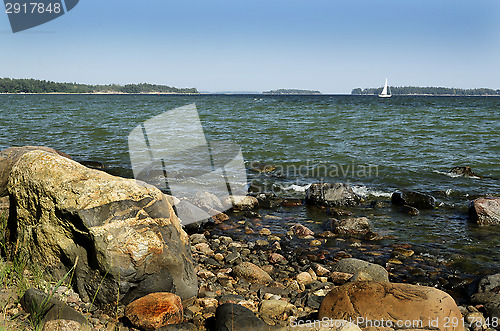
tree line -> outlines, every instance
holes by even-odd
[[[393,95],[441,95],[464,96],[493,96],[500,95],[500,90],[496,90],[487,88],[463,89],[456,88],[434,87],[416,87],[412,86],[400,87],[391,87],[391,91]],[[376,95],[380,94],[383,88],[379,87],[380,88],[364,88],[366,89],[357,88],[353,89],[351,93],[353,95]]]
[[[321,92],[320,91],[312,90],[289,89],[279,89],[275,90],[267,91],[262,92],[262,94],[271,95],[290,95],[288,94],[297,95],[297,94],[304,95],[317,94],[321,94]]]
[[[50,81],[31,79],[22,79],[0,78],[0,93],[198,93],[197,88],[179,88],[162,85],[150,84],[146,83],[119,85],[115,84],[103,85],[91,85],[75,83],[61,83]]]

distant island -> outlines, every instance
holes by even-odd
[[[277,90],[265,91],[261,93],[267,95],[317,95],[322,93],[319,91],[310,90],[290,89],[279,89]]]
[[[145,83],[120,85],[115,84],[105,85],[92,85],[73,83],[61,83],[50,81],[31,79],[22,79],[0,78],[0,93],[74,93],[117,94],[123,93],[128,94],[153,93],[168,93],[191,94],[198,94],[197,88],[179,88],[163,85],[149,84]]]
[[[465,89],[454,88],[436,87],[415,87],[411,86],[401,87],[391,87],[392,95],[424,95],[439,96],[437,95],[446,96],[500,96],[500,90],[496,90],[487,88]],[[382,87],[378,88],[367,88],[363,89],[359,88],[352,89],[351,95],[377,95],[381,92],[383,88]]]

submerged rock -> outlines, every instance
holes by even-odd
[[[436,328],[440,330],[465,330],[461,322],[455,327],[451,324],[450,320],[462,321],[462,315],[454,300],[447,293],[431,287],[404,284],[381,282],[363,281],[344,284],[334,289],[324,298],[319,309],[318,318],[356,320],[358,327],[387,327],[397,329],[403,328],[408,329],[431,329]]]
[[[496,225],[500,224],[500,197],[488,197],[477,199],[471,202],[469,206],[469,214],[472,219],[476,221],[479,225],[483,226],[488,225]]]
[[[305,200],[307,204],[312,204],[330,207],[352,206],[359,205],[363,201],[362,197],[355,193],[348,184],[340,183],[330,184],[332,183],[315,183],[310,185],[306,192],[306,198]]]
[[[403,191],[399,192],[394,192],[392,195],[391,200],[393,204],[402,206],[406,205],[420,209],[434,209],[436,205],[436,200],[433,196],[417,192],[409,191]]]
[[[365,235],[371,231],[372,225],[369,219],[365,217],[359,217],[357,218],[349,218],[340,220],[336,219],[332,219],[326,222],[326,230],[331,231],[337,234],[346,235]]]
[[[401,212],[408,215],[412,216],[416,216],[419,215],[419,210],[417,208],[407,205],[403,205],[401,208]]]
[[[74,275],[74,281],[81,297],[86,301],[94,299],[96,304],[114,304],[118,295],[122,303],[126,304],[149,293],[166,291],[175,293],[185,300],[195,297],[197,293],[197,279],[190,250],[189,239],[163,193],[155,187],[130,179],[115,177],[101,171],[89,169],[76,162],[52,153],[38,150],[24,154],[12,168],[8,184],[9,193],[14,201],[9,222],[9,241],[18,242],[20,250],[27,252],[33,264],[45,266],[55,279],[59,279],[72,267],[78,256],[79,260]]]
[[[476,174],[475,174],[471,168],[467,166],[458,166],[451,169],[450,169],[449,173],[454,174],[460,176],[469,177],[473,177],[480,178],[482,177]]]

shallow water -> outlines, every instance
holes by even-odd
[[[296,96],[226,95],[172,96],[142,95],[0,95],[0,150],[11,146],[44,145],[66,152],[78,160],[89,160],[103,162],[110,173],[132,177],[127,142],[127,137],[131,130],[145,120],[174,108],[196,102],[207,139],[232,141],[241,147],[250,179],[261,184],[261,188],[274,191],[283,196],[303,196],[306,185],[319,180],[351,183],[360,194],[388,202],[390,194],[397,189],[411,189],[433,194],[437,199],[440,207],[431,211],[423,211],[416,217],[406,216],[389,207],[380,209],[360,208],[354,211],[356,216],[366,215],[372,220],[377,231],[394,235],[397,242],[409,242],[424,254],[428,253],[459,272],[476,274],[498,271],[500,264],[500,227],[480,228],[467,219],[467,204],[474,196],[500,195],[500,97],[394,97],[388,100],[367,96]],[[297,207],[283,211],[291,220],[310,221],[312,227],[319,230],[323,221],[330,216],[304,207]],[[449,168],[466,165],[471,167],[482,179],[449,176]],[[256,162],[273,165],[277,169],[263,174],[253,169]],[[271,222],[276,231],[286,232],[287,226],[281,221]]]

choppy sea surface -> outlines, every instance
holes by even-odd
[[[342,96],[176,95],[0,95],[0,150],[12,146],[35,145],[49,146],[69,154],[76,160],[90,160],[105,163],[108,172],[125,177],[132,176],[127,140],[131,130],[150,118],[177,107],[195,103],[208,140],[232,141],[240,146],[244,156],[248,177],[263,188],[283,196],[303,197],[308,184],[319,181],[348,183],[368,199],[389,201],[391,193],[399,189],[415,190],[435,196],[439,207],[412,217],[402,214],[395,208],[357,210],[355,214],[369,216],[378,232],[394,235],[399,243],[409,243],[423,256],[430,255],[460,273],[474,274],[498,271],[500,266],[500,226],[479,228],[467,218],[467,204],[477,196],[500,195],[500,97],[454,97],[394,96],[386,101],[372,96]],[[329,215],[305,207],[297,207],[285,211],[287,218],[307,221],[317,230]],[[456,166],[470,166],[482,179],[450,175],[449,170]],[[287,231],[286,226],[277,221],[272,225],[276,231]],[[259,173],[266,164],[273,171]]]

